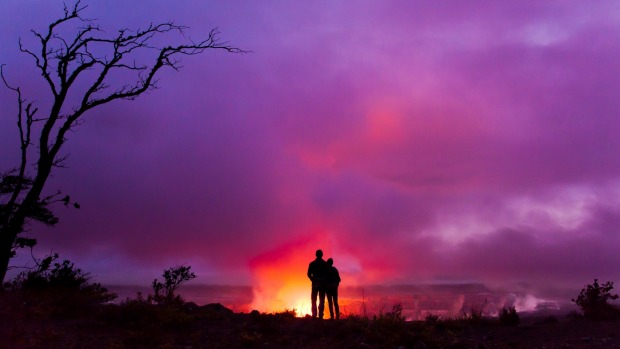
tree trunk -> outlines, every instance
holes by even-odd
[[[10,260],[12,256],[13,245],[17,237],[23,230],[28,214],[29,210],[39,199],[40,195],[43,190],[44,185],[51,172],[51,161],[44,159],[42,155],[38,163],[38,167],[37,176],[34,181],[32,186],[15,212],[8,217],[0,229],[0,286],[4,283]]]
[[[0,231],[0,288],[3,283],[7,273],[13,245],[14,238],[11,237],[7,228]]]
[[[206,38],[197,42],[190,40],[184,44],[160,45],[156,36],[168,33],[177,33],[183,36],[185,27],[176,25],[172,22],[153,24],[142,30],[120,29],[119,33],[106,39],[101,37],[104,33],[94,21],[81,17],[81,13],[87,6],[80,5],[79,0],[70,7],[65,6],[64,16],[51,23],[43,33],[32,31],[40,45],[39,49],[31,50],[20,42],[19,48],[21,52],[33,57],[37,68],[49,86],[53,101],[48,117],[40,119],[34,117],[38,109],[23,99],[19,88],[12,87],[5,79],[0,64],[0,82],[18,95],[18,126],[21,138],[22,160],[20,175],[22,179],[31,177],[25,171],[29,146],[38,138],[39,144],[36,176],[28,189],[20,188],[15,191],[10,204],[0,216],[0,283],[5,279],[15,241],[29,220],[34,219],[32,209],[37,205],[45,205],[50,202],[41,202],[40,196],[59,152],[65,141],[65,135],[77,125],[85,112],[116,100],[132,100],[156,86],[158,72],[163,68],[180,69],[180,57],[197,55],[208,49],[219,49],[234,53],[246,52],[220,41],[218,28],[212,29]],[[151,64],[140,62],[141,52],[151,51],[159,51]],[[116,78],[107,76],[113,71],[113,76],[125,72],[130,82],[115,84]],[[65,99],[70,89],[78,99],[74,106],[65,105]],[[45,120],[42,128],[31,129],[32,122]],[[73,91],[72,85],[78,80],[81,90]],[[69,22],[75,24],[73,37],[69,34],[71,29]],[[66,109],[67,114],[59,114]]]

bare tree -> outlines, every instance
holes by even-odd
[[[92,20],[81,15],[86,8],[79,0],[73,6],[65,7],[63,16],[49,25],[46,32],[32,31],[37,43],[37,49],[27,48],[20,39],[19,50],[32,58],[49,89],[52,99],[48,110],[40,110],[23,96],[22,90],[9,82],[5,76],[4,66],[0,66],[0,77],[7,88],[15,92],[17,100],[17,126],[20,142],[21,160],[18,166],[0,174],[0,283],[4,280],[11,258],[15,256],[17,248],[32,247],[37,243],[35,239],[23,235],[29,222],[38,221],[53,226],[58,220],[49,208],[51,204],[58,202],[79,207],[69,196],[62,196],[59,192],[49,195],[43,195],[45,184],[53,169],[61,165],[65,158],[59,152],[67,140],[68,132],[74,129],[91,109],[118,100],[132,100],[144,93],[157,87],[157,74],[163,68],[181,69],[180,58],[185,55],[197,55],[208,49],[219,49],[234,53],[241,53],[245,51],[220,41],[218,28],[211,30],[205,39],[197,42],[187,38],[183,32],[188,28],[169,22],[150,25],[144,29],[133,30],[121,29],[114,35],[107,34]],[[167,34],[178,34],[185,44],[161,44]],[[126,83],[119,85],[114,83],[121,75]]]

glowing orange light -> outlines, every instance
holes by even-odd
[[[311,313],[311,283],[306,274],[309,261],[313,259],[316,248],[322,248],[326,251],[327,243],[320,245],[314,242],[310,243],[310,239],[303,239],[279,247],[274,250],[255,258],[250,264],[254,280],[254,298],[252,304],[252,309],[268,313],[295,310],[296,316],[303,317]],[[312,240],[325,240],[314,236]]]
[[[302,317],[311,313],[310,290],[309,282],[307,285],[293,284],[284,284],[276,288],[255,288],[254,293],[254,300],[252,304],[252,308],[265,312],[280,312],[293,309],[298,317]]]

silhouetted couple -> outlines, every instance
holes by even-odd
[[[312,317],[317,318],[317,295],[319,299],[318,310],[318,318],[322,319],[324,315],[325,296],[327,295],[330,315],[330,319],[339,319],[338,287],[341,280],[337,269],[333,265],[333,261],[331,257],[327,261],[323,260],[323,253],[320,249],[316,251],[316,259],[312,261],[309,265],[307,274],[312,282],[312,290],[311,294],[312,308]]]

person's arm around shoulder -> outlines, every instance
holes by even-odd
[[[339,284],[341,281],[341,279],[338,271],[337,268],[333,267],[335,279]]]

